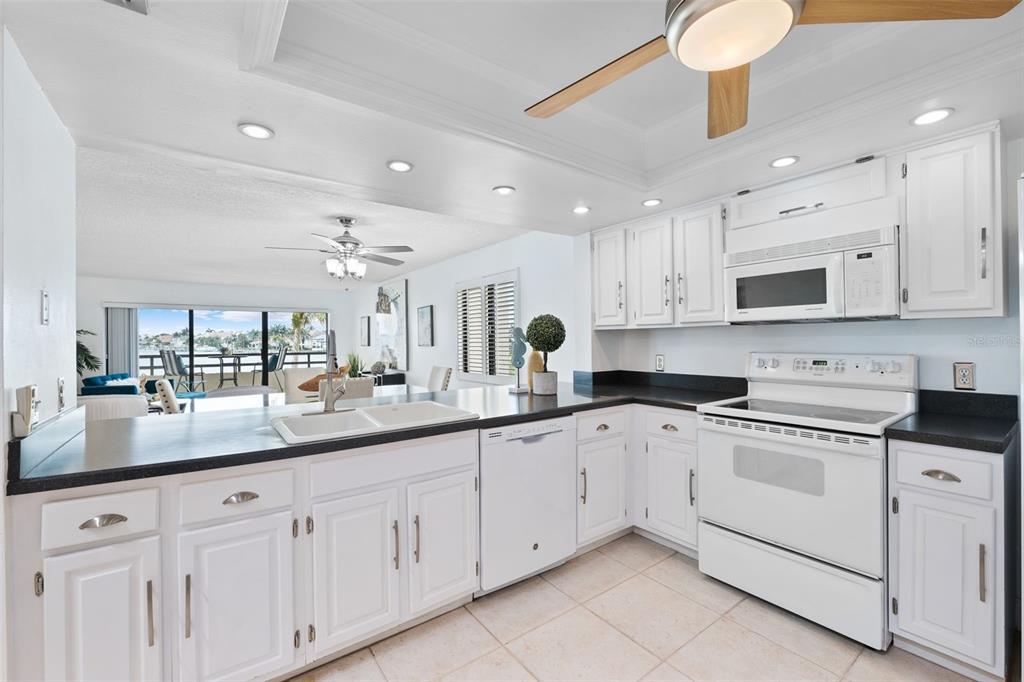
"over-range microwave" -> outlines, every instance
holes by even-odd
[[[739,323],[894,317],[899,313],[898,249],[895,226],[835,236],[726,255],[726,321]]]

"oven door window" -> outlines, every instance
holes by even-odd
[[[825,491],[825,468],[822,460],[777,451],[737,444],[733,449],[733,472],[736,477],[819,497],[823,496]]]
[[[828,303],[827,271],[825,267],[736,278],[736,309],[741,310],[778,307],[822,305]]]

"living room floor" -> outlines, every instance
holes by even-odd
[[[633,533],[583,555],[551,571],[495,593],[295,678],[304,682],[334,682],[345,680],[652,680],[842,680],[861,681],[926,680],[937,682],[968,679],[896,648],[880,653],[700,574],[695,561]]]

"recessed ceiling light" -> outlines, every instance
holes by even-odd
[[[272,138],[275,133],[271,128],[260,124],[249,122],[243,122],[238,124],[237,128],[239,132],[246,136],[254,139],[265,140]]]
[[[579,215],[584,215],[590,212],[590,208],[587,206],[580,205],[582,206],[577,206],[573,209],[573,213]]]
[[[502,185],[492,187],[492,191],[495,193],[503,196],[507,196],[515,192],[516,188],[512,186]]]
[[[654,207],[659,206],[662,202],[662,200],[657,198],[651,198],[643,201],[642,204],[645,207]]]
[[[912,119],[911,124],[919,126],[927,125],[939,122],[947,118],[954,112],[954,108],[939,108],[941,109],[932,110],[921,114]]]
[[[791,155],[793,156],[785,156],[777,158],[770,162],[770,166],[774,168],[784,168],[793,165],[799,161],[799,156]]]
[[[413,168],[413,164],[409,162],[400,160],[392,160],[387,163],[387,167],[391,170],[395,172],[403,173],[411,171]]]

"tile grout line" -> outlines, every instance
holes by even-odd
[[[520,660],[506,645],[507,643],[501,641],[496,634],[491,631],[470,609],[463,607],[488,633],[492,635],[499,645],[499,648],[504,650],[528,672],[528,674],[536,680],[539,679],[524,661]],[[562,612],[538,625],[526,631],[509,641],[509,643],[551,622],[557,618],[572,610],[571,608],[569,610]],[[483,655],[485,656],[493,652],[493,650]],[[483,657],[482,656],[473,661]]]
[[[797,657],[818,669],[835,678],[837,681],[842,679],[843,675],[839,675],[810,659],[804,655],[769,637],[740,623],[732,618],[728,618],[729,622],[744,630]],[[737,604],[721,618],[725,619],[728,614],[740,604]],[[859,658],[859,652],[857,658]]]

